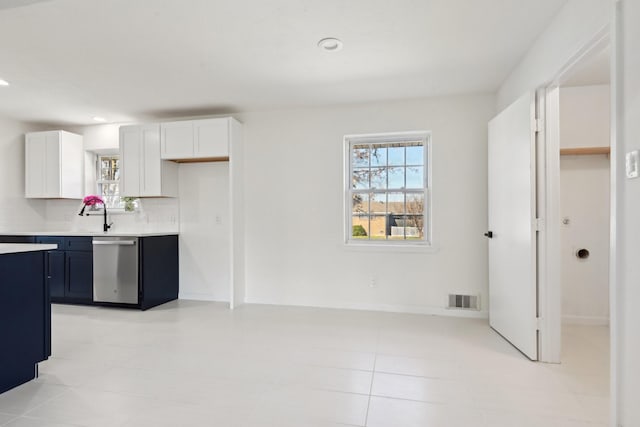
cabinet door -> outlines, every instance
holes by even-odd
[[[176,122],[161,123],[161,141],[162,151],[161,155],[162,159],[180,159],[193,158],[194,154],[193,146],[194,144],[194,138],[193,121],[180,121]]]
[[[50,297],[56,299],[61,299],[65,297],[65,251],[48,251],[46,258],[47,277],[50,293]]]
[[[57,245],[57,250],[47,251],[45,256],[47,281],[49,286],[50,297],[59,301],[65,297],[65,249],[68,238],[60,236],[36,236],[32,239],[39,244],[53,244]]]
[[[160,131],[159,125],[147,126],[142,127],[142,147],[141,166],[142,186],[140,195],[148,197],[156,196],[162,196],[161,162]]]
[[[51,132],[46,132],[45,157],[46,157],[45,174],[45,197],[53,198],[57,198],[61,196],[61,185],[60,180],[61,174],[60,151],[60,131],[53,131]]]
[[[228,145],[229,137],[229,119],[225,118],[217,118],[215,119],[198,120],[194,121],[194,134],[195,138],[194,145],[194,158],[227,158],[229,155],[229,149]]]
[[[93,300],[93,256],[92,252],[66,251],[66,290],[66,298],[79,299],[89,301]]]
[[[59,153],[58,157],[59,161],[58,169],[59,175],[58,184],[59,188],[55,190],[57,197],[73,199],[82,199],[84,194],[84,162],[85,154],[82,136],[70,133],[65,131],[56,132],[59,136]]]
[[[120,156],[120,190],[122,196],[137,197],[141,195],[140,176],[141,150],[141,136],[142,134],[140,126],[128,126],[120,128],[119,146]]]
[[[27,133],[25,140],[25,196],[29,198],[62,198],[81,199],[83,192],[83,158],[84,154],[81,136],[62,131]]]
[[[45,197],[46,152],[46,133],[40,132],[26,135],[25,142],[25,197],[30,198],[38,198]]]

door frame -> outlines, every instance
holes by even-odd
[[[542,119],[544,131],[539,133],[538,159],[538,216],[544,219],[544,226],[538,236],[538,298],[540,322],[540,335],[539,339],[540,361],[550,363],[560,363],[561,349],[562,304],[560,243],[561,241],[560,226],[560,100],[559,93],[561,85],[569,74],[582,64],[611,44],[611,30],[609,24],[599,30],[582,48],[577,51],[553,77],[549,82],[538,90],[539,104],[539,115]]]
[[[618,358],[617,343],[617,301],[618,295],[617,272],[618,268],[616,251],[617,239],[616,219],[618,203],[618,170],[617,166],[620,156],[617,139],[621,122],[619,115],[620,90],[622,81],[620,74],[621,43],[620,26],[622,12],[620,2],[616,1],[613,10],[611,22],[600,29],[559,69],[555,75],[538,89],[540,114],[544,131],[539,134],[538,158],[539,162],[538,201],[539,216],[545,219],[545,226],[539,234],[538,257],[538,298],[540,321],[540,335],[539,340],[540,362],[559,363],[561,352],[561,306],[562,302],[560,244],[560,161],[559,157],[560,139],[559,88],[565,77],[579,65],[607,46],[611,49],[610,72],[610,100],[610,235],[609,268],[610,344],[610,390],[611,408],[610,425],[617,425],[617,362]]]

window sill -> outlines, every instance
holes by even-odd
[[[418,253],[438,253],[440,249],[432,244],[406,243],[380,243],[374,242],[370,243],[358,242],[344,242],[344,246],[348,251],[361,252],[373,252]]]

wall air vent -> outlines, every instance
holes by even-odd
[[[446,308],[452,309],[475,310],[480,310],[479,295],[450,294],[449,293],[448,300],[448,307]]]

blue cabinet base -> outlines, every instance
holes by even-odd
[[[36,378],[37,372],[37,363],[47,359],[51,353],[51,317],[49,295],[45,273],[45,257],[44,252],[21,253],[0,255],[0,349],[0,393]]]
[[[139,237],[138,255],[139,263],[138,291],[139,295],[139,304],[99,303],[93,302],[93,267],[92,236],[10,236],[0,235],[0,242],[20,242],[57,244],[59,249],[47,251],[45,269],[52,303],[109,306],[127,308],[136,308],[145,310],[177,299],[179,290],[179,255],[177,235],[166,235]]]

